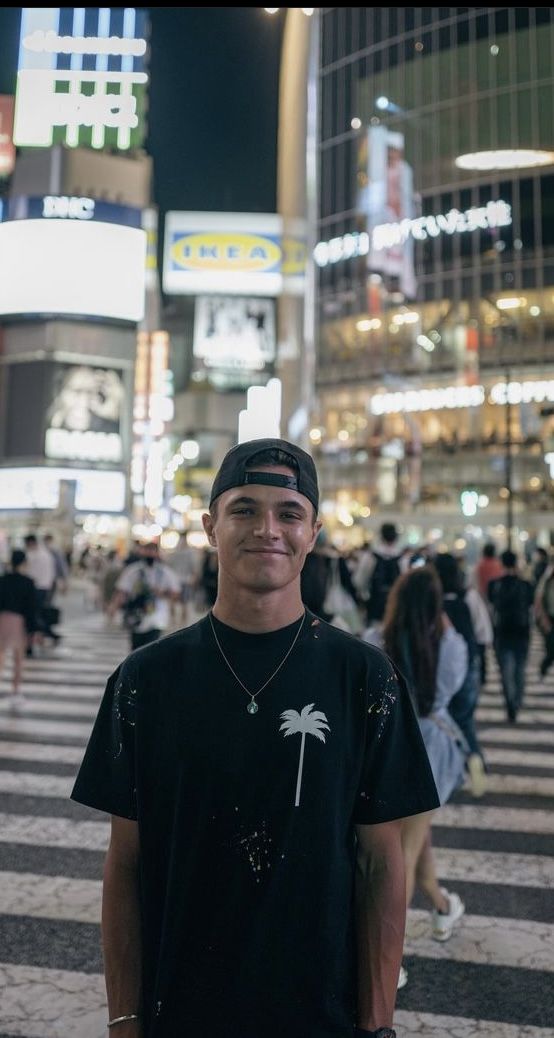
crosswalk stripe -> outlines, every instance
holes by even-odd
[[[526,750],[515,750],[493,747],[486,750],[486,758],[489,765],[494,764],[513,765],[532,768],[549,768],[554,769],[554,752],[537,752]]]
[[[18,736],[25,735],[32,737],[43,736],[53,739],[59,736],[66,736],[86,739],[90,736],[91,728],[91,723],[82,724],[57,720],[53,721],[39,721],[19,716],[9,717],[3,714],[0,718],[0,737],[4,734],[16,733]]]
[[[481,728],[479,732],[479,740],[482,745],[486,746],[492,743],[505,743],[525,745],[531,745],[535,747],[544,746],[547,748],[552,748],[553,737],[551,732],[546,732],[539,729],[530,730],[524,729],[517,725],[512,725],[509,727],[491,727]]]
[[[67,1038],[70,1034],[80,1038],[105,1038],[107,1017],[104,978],[98,974],[15,965],[8,962],[0,962],[0,1018],[3,1029],[11,1035],[33,1038]]]
[[[55,848],[87,850],[101,852],[107,850],[109,840],[110,822],[84,821],[75,821],[71,819],[47,817],[40,817],[0,813],[0,843],[15,843],[32,846],[37,845]]]
[[[103,693],[105,682],[99,682],[97,686],[90,686],[86,688],[74,684],[50,683],[36,681],[32,682],[25,681],[24,692],[27,699],[37,693],[38,694],[59,698],[69,698],[95,702],[99,704]],[[6,686],[4,689],[0,688],[0,693],[9,694],[10,689]]]
[[[4,741],[0,740],[0,759],[10,759],[71,764],[79,765],[83,757],[83,749],[60,745]]]
[[[495,918],[465,914],[449,943],[436,942],[430,935],[430,914],[425,911],[411,909],[408,914],[405,954],[438,959],[452,959],[486,965],[492,962],[509,967],[525,966],[527,970],[543,970],[554,973],[554,925],[525,920]]]
[[[71,879],[64,876],[44,876],[31,873],[8,872],[4,871],[0,873],[0,914],[6,914],[74,921],[99,924],[100,920],[102,881]]]
[[[438,847],[434,849],[437,871],[441,879],[456,880],[472,883],[484,883],[506,885],[521,885],[549,890],[554,886],[554,863],[548,858],[537,855],[521,855],[517,854],[471,851]]]
[[[479,803],[479,805],[447,804],[440,808],[435,817],[434,822],[437,826],[449,826],[464,829],[476,829],[510,831],[554,835],[554,812],[537,809],[533,810],[526,810],[519,808],[495,808]]]
[[[554,725],[554,705],[551,710],[539,709],[531,711],[526,708],[525,703],[518,716],[518,722],[521,724],[528,724],[535,723],[549,725]],[[488,721],[496,722],[505,719],[505,707],[479,707],[477,711],[477,721],[487,722]]]
[[[97,705],[91,705],[80,701],[67,703],[45,698],[40,699],[25,696],[25,709],[26,713],[36,713],[57,715],[65,717],[75,716],[95,718],[98,710]],[[11,713],[10,705],[0,699],[0,717],[8,715]]]

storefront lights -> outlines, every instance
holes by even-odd
[[[455,158],[455,164],[459,169],[475,171],[485,171],[527,168],[549,165],[554,163],[554,152],[531,149],[506,149],[504,150],[486,151],[464,154]]]

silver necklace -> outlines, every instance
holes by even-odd
[[[244,684],[231,665],[224,652],[216,633],[212,618],[211,610],[208,614],[211,627],[216,644],[226,664],[236,680],[250,697],[250,701],[247,706],[247,710],[249,714],[253,715],[257,713],[259,708],[255,700],[258,695],[263,691],[276,675],[282,667],[291,653],[298,639],[302,629],[306,615],[305,611],[303,615],[291,645],[276,669],[259,689],[256,693],[252,693]]]

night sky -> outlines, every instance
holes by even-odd
[[[145,148],[154,158],[153,198],[163,214],[169,209],[274,212],[276,204],[276,152],[279,63],[284,11],[270,17],[260,8],[163,8],[150,9],[151,26],[150,59],[149,130]],[[21,8],[0,8],[0,93],[14,93]]]

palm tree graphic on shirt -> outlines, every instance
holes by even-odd
[[[300,713],[293,709],[284,711],[280,716],[284,723],[280,726],[280,731],[284,731],[284,736],[301,733],[301,743],[296,790],[295,807],[299,807],[306,735],[312,735],[321,741],[325,743],[325,735],[322,729],[330,730],[325,713],[318,711],[313,711],[314,703],[305,706]]]

